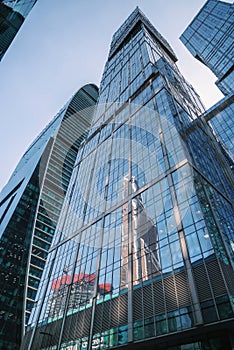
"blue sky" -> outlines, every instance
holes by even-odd
[[[0,189],[5,185],[24,152],[33,140],[60,109],[77,89],[89,82],[99,84],[113,34],[133,10],[138,5],[157,29],[170,43],[178,57],[178,65],[187,80],[193,85],[207,107],[209,107],[220,99],[222,95],[214,84],[216,78],[207,68],[193,58],[180,41],[179,37],[189,23],[205,2],[205,0],[95,0],[39,0],[36,4],[0,64],[0,95],[1,117],[0,152]]]

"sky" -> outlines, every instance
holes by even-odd
[[[87,83],[94,83],[99,86],[100,80],[107,57],[112,36],[127,17],[138,5],[156,28],[167,40],[174,50],[178,58],[178,66],[184,76],[196,89],[207,109],[223,97],[215,85],[216,77],[190,54],[180,41],[179,37],[206,1],[202,0],[88,0],[38,0],[0,64],[0,98],[1,118],[0,141],[0,191],[7,182],[11,174],[25,151],[35,138],[74,93],[83,85]]]

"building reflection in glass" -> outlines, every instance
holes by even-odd
[[[138,195],[131,200],[131,209],[130,213],[131,217],[131,234],[129,230],[129,217],[128,219],[129,211],[129,203],[123,204],[122,241],[121,255],[122,259],[121,278],[121,284],[122,288],[128,287],[128,259],[129,255],[128,251],[129,243],[129,235],[131,236],[132,256],[132,270],[133,286],[141,282],[145,281],[154,276],[161,270],[158,253],[158,234],[157,229],[147,214],[143,204],[141,195]],[[133,175],[130,182],[127,176],[123,180],[123,199],[127,197],[130,189],[132,193],[136,192],[139,188],[136,178]]]
[[[97,279],[95,274],[86,274],[82,273],[73,275],[73,281],[72,276],[68,274],[64,274],[61,278],[53,279],[51,289],[52,293],[49,301],[48,318],[55,318],[64,313],[66,303],[66,299],[69,298],[67,309],[67,314],[70,311],[78,310],[87,305],[92,303],[92,299],[94,296],[95,284]],[[98,284],[98,296],[102,296],[102,295],[107,293],[111,293],[112,287],[111,283],[107,283],[103,284]],[[69,287],[71,284],[71,289],[69,292]]]

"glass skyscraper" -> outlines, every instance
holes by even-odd
[[[0,62],[3,57],[17,33],[24,21],[26,17],[29,13],[35,4],[37,0],[0,0]]]
[[[226,97],[224,98],[206,112],[205,117],[210,124],[226,150],[233,159],[234,155],[234,69],[233,51],[234,43],[233,21],[234,17],[234,4],[218,0],[208,0],[195,17],[191,23],[182,34],[180,38],[186,47],[192,54],[196,58],[212,70],[218,79],[216,83],[221,91]]]
[[[54,234],[65,195],[68,187],[79,145],[85,138],[91,123],[94,106],[97,100],[98,90],[95,85],[89,84],[81,88],[68,102],[46,128],[42,132],[24,154],[7,184],[0,194],[0,273],[1,277],[0,294],[0,349],[19,349],[22,336],[35,300],[36,294],[47,256]]]
[[[233,28],[234,8],[234,4],[218,0],[208,0],[193,20],[180,37],[181,40],[191,53],[195,57],[211,69],[212,72],[217,76],[218,80],[216,84],[225,95],[234,91],[234,70],[233,51],[234,35]]]
[[[71,349],[75,350],[96,349],[150,349],[155,348],[169,350],[232,349],[233,344],[234,274],[233,270],[234,256],[233,215],[232,207],[233,191],[232,175],[221,145],[217,140],[202,114],[204,110],[198,96],[179,71],[176,64],[177,59],[171,47],[137,7],[114,35],[101,81],[99,98],[91,129],[87,138],[80,146],[69,186],[43,274],[22,346],[22,349]]]

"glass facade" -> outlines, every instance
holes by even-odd
[[[3,57],[17,33],[24,21],[26,17],[29,13],[35,4],[37,0],[0,0],[0,62]]]
[[[180,38],[183,43],[192,54],[195,57],[211,69],[211,70],[218,78],[217,84],[221,91],[226,95],[234,90],[233,54],[233,49],[234,35],[233,28],[234,8],[234,4],[233,4],[218,0],[208,0],[190,24],[183,33]]]
[[[51,122],[42,132],[25,153],[20,161],[8,183],[1,192],[0,199],[0,269],[1,277],[0,300],[0,348],[10,350],[19,348],[25,325],[27,325],[31,310],[35,302],[35,298],[49,249],[53,238],[61,209],[71,176],[79,145],[85,138],[91,123],[94,106],[97,100],[98,90],[96,86],[90,84],[85,86],[78,91]]]
[[[233,57],[234,34],[233,31],[234,5],[233,4],[217,0],[208,0],[181,36],[180,39],[193,56],[209,67],[214,74],[218,77],[217,85],[221,91],[226,97],[209,109],[205,114],[205,118],[209,123],[223,148],[227,158],[231,157],[233,161],[234,120],[233,102],[234,82]]]
[[[234,138],[233,129],[234,109],[233,96],[229,95],[224,98],[212,107],[206,111],[204,115],[205,119],[209,122],[214,131],[215,135],[217,135],[219,140],[222,144],[222,146],[225,150],[230,156],[232,159],[234,156]]]
[[[231,348],[229,327],[233,327],[234,274],[233,270],[234,254],[233,215],[231,203],[233,196],[231,172],[227,161],[211,129],[203,117],[199,117],[204,111],[201,101],[194,90],[177,69],[174,52],[141,11],[137,8],[114,35],[100,86],[99,103],[96,108],[92,126],[87,139],[80,146],[71,179],[41,281],[22,346],[22,349],[80,349],[140,348],[181,349],[221,349],[224,343],[227,350]]]

